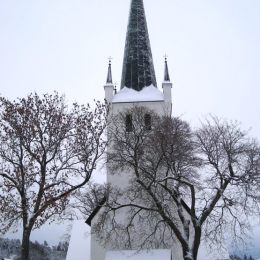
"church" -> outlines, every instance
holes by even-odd
[[[160,116],[172,116],[172,84],[170,78],[166,56],[165,59],[164,78],[161,84],[161,91],[158,87],[154,67],[151,47],[149,37],[148,28],[145,15],[145,10],[143,0],[131,0],[130,10],[124,52],[122,74],[120,90],[118,92],[112,78],[112,68],[111,61],[109,61],[107,79],[104,86],[105,98],[110,108],[109,115],[109,124],[113,126],[113,116],[122,113],[134,107],[142,107],[151,111]],[[113,242],[113,238],[106,243],[102,243],[102,238],[95,233],[95,226],[99,225],[99,217],[102,211],[102,207],[109,198],[105,198],[97,208],[92,213],[88,218],[86,222],[91,228],[91,241],[90,250],[91,260],[147,260],[180,260],[184,259],[182,249],[178,241],[171,241],[169,247],[165,246],[161,247],[160,243],[150,246],[148,250],[133,246],[127,249]],[[107,164],[107,183],[112,187],[128,188],[129,184],[129,172],[125,172],[115,173],[111,167]],[[125,127],[131,129],[132,114],[126,114],[125,123]],[[123,223],[126,218],[124,211],[119,217]],[[136,240],[141,239],[142,234],[138,234],[138,228],[135,234]],[[151,118],[148,116],[145,120],[150,124]],[[108,153],[113,148],[108,145]],[[208,257],[203,259],[216,259]],[[108,139],[110,129],[108,127]],[[119,234],[117,240],[121,239]]]
[[[167,58],[165,58],[165,63],[164,80],[162,83],[162,91],[158,89],[154,67],[152,53],[147,25],[143,0],[132,0],[131,3],[125,45],[122,74],[120,91],[117,92],[113,83],[112,74],[111,61],[109,61],[108,71],[106,83],[104,87],[106,100],[110,106],[110,114],[114,115],[124,111],[134,106],[144,107],[155,112],[157,115],[166,115],[170,116],[172,111],[172,85],[169,74],[167,62]],[[171,249],[156,249],[148,251],[139,251],[137,247],[136,250],[120,250],[121,248],[114,249],[109,245],[104,247],[96,236],[94,232],[91,233],[91,260],[115,260],[134,259],[132,260],[147,259],[153,260],[158,259],[163,260],[180,259],[175,249],[175,256],[173,259]],[[111,173],[111,169],[107,166],[107,182],[112,186],[121,186],[128,185],[126,180],[128,172],[119,175]],[[99,206],[89,217],[86,222],[91,227],[96,224],[100,208]],[[132,120],[127,118],[126,121]]]

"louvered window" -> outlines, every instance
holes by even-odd
[[[151,130],[151,115],[149,114],[145,114],[144,119],[145,126],[146,130]]]
[[[132,132],[133,131],[132,116],[131,114],[127,114],[125,120],[126,131],[128,132]]]

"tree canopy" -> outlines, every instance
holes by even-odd
[[[202,238],[210,245],[219,246],[232,237],[234,242],[243,240],[248,233],[250,225],[249,218],[255,214],[259,214],[260,182],[260,148],[258,142],[254,139],[249,137],[247,132],[243,131],[238,123],[211,117],[204,121],[198,129],[193,130],[189,124],[179,118],[174,118],[159,116],[143,107],[135,107],[116,115],[113,119],[114,126],[109,129],[109,137],[111,148],[108,155],[108,165],[110,173],[116,175],[122,175],[129,179],[128,186],[123,188],[111,183],[108,200],[105,208],[95,229],[104,243],[110,243],[113,237],[112,246],[123,248],[143,248],[170,247],[178,241],[182,248],[182,253],[185,260],[196,260]],[[151,115],[152,124],[148,130],[144,119],[147,114]],[[126,125],[126,115],[131,115],[132,124],[131,131]],[[122,213],[124,221],[120,217]]]
[[[88,105],[73,104],[70,109],[67,105],[63,96],[59,96],[57,93],[40,96],[35,93],[23,98],[11,101],[4,97],[0,97],[0,219],[0,231],[4,233],[21,222],[23,227],[22,252],[22,259],[27,260],[29,256],[29,238],[32,230],[39,227],[45,223],[61,217],[68,204],[72,194],[88,183],[99,159],[104,153],[106,146],[106,141],[103,134],[106,126],[106,116],[107,112],[106,105],[97,101],[93,109]]]

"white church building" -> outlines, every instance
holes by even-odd
[[[120,91],[116,92],[112,79],[112,75],[111,62],[109,62],[107,80],[104,87],[105,93],[105,98],[110,106],[110,117],[131,108],[134,106],[141,106],[153,111],[157,114],[162,115],[171,115],[172,107],[172,84],[170,80],[166,58],[165,60],[165,70],[164,81],[162,84],[162,91],[158,89],[156,80],[150,43],[143,2],[142,0],[132,0],[130,10],[125,47],[122,74],[121,87]],[[94,233],[91,233],[91,260],[124,260],[128,259],[137,260],[176,260],[181,258],[172,257],[172,252],[171,248],[167,249],[156,249],[148,251],[138,251],[138,247],[129,251],[118,248],[114,249],[112,245],[102,246]],[[128,172],[119,174],[112,173],[110,168],[107,166],[107,180],[110,185],[121,187],[127,184],[127,179]],[[98,207],[88,219],[87,222],[90,226],[95,225],[98,218],[99,209]]]
[[[115,115],[128,109],[134,106],[141,106],[153,111],[159,115],[166,115],[170,116],[172,113],[172,86],[168,69],[167,60],[165,57],[165,62],[164,79],[161,85],[161,91],[158,87],[155,74],[152,55],[144,7],[143,0],[131,0],[131,4],[126,38],[120,91],[116,91],[112,79],[112,73],[111,62],[109,62],[107,78],[104,88],[106,100],[110,106],[110,116]],[[181,246],[177,243],[170,248],[155,248],[151,250],[140,250],[137,248],[132,248],[132,250],[125,250],[121,248],[115,248],[111,245],[104,246],[97,237],[95,233],[91,231],[90,236],[90,260],[181,260],[183,259]],[[107,182],[112,186],[124,187],[124,185],[128,185],[127,178],[128,172],[119,175],[111,173],[111,169],[107,166]],[[97,223],[99,214],[102,210],[102,206],[98,206],[88,218],[86,222],[91,228]],[[217,259],[207,255],[198,259],[213,260]]]

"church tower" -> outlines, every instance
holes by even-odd
[[[107,79],[104,87],[105,93],[105,97],[110,107],[110,117],[127,109],[133,108],[133,106],[137,106],[144,107],[155,112],[157,115],[171,115],[172,107],[172,97],[171,93],[172,89],[168,68],[167,60],[165,57],[165,65],[164,78],[162,84],[162,91],[158,89],[157,85],[149,36],[143,0],[131,0],[130,11],[126,37],[122,73],[120,90],[117,92],[113,83],[112,76],[112,68],[111,61],[109,61],[108,68]],[[91,233],[91,260],[105,260],[109,248],[103,248],[94,233]],[[111,169],[107,166],[107,181],[112,186],[124,187],[127,183],[129,173],[112,174]],[[90,226],[94,226],[98,217],[98,213],[101,207],[100,205],[86,221]]]
[[[129,19],[126,38],[124,55],[122,76],[121,85],[121,89],[125,87],[133,89],[137,91],[141,90],[145,87],[152,85],[156,87],[157,86],[150,43],[144,8],[143,1],[133,0],[131,4]]]
[[[167,59],[165,59],[165,72],[162,86],[163,92],[162,92],[157,88],[157,84],[153,62],[153,60],[148,31],[143,0],[132,0],[131,2],[129,18],[126,37],[122,72],[120,92],[116,93],[114,91],[114,87],[112,80],[111,62],[109,62],[107,81],[105,85],[105,95],[107,102],[111,104],[112,109],[112,113],[128,108],[136,104],[155,110],[156,113],[161,114],[171,114],[172,107],[171,98],[171,94],[172,82],[171,84],[168,70]]]

